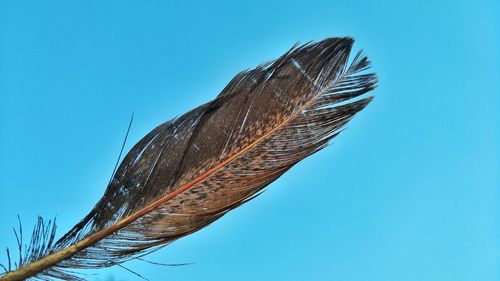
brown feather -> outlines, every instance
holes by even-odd
[[[355,99],[376,87],[376,75],[364,72],[369,66],[367,59],[358,53],[350,63],[348,62],[353,40],[349,38],[332,38],[293,48],[278,59],[237,75],[216,99],[154,129],[133,147],[123,160],[101,199],[90,213],[49,250],[53,257],[59,255],[50,266],[39,269],[30,276],[68,278],[67,270],[77,268],[97,268],[110,266],[147,253],[206,226],[226,213],[253,198],[265,187],[301,160],[325,147],[328,143],[351,118],[371,101],[371,97]],[[69,251],[73,244],[77,246],[74,252]]]

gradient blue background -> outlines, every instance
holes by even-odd
[[[151,280],[379,280],[387,281],[500,280],[499,186],[500,2],[494,0],[472,1],[255,1],[237,2],[107,1],[1,1],[0,7],[0,250],[15,243],[11,228],[17,224],[16,214],[20,214],[26,228],[31,228],[38,214],[48,218],[58,215],[59,236],[86,214],[102,194],[113,168],[132,110],[136,114],[127,149],[158,124],[212,99],[237,72],[278,56],[298,41],[320,40],[330,36],[353,36],[371,59],[380,79],[374,102],[356,118],[332,146],[302,162],[275,183],[260,197],[199,232],[180,240],[149,257],[152,261],[173,263],[192,262],[196,264],[182,267],[165,267],[136,262],[126,264]],[[89,280],[138,280],[135,276],[119,268],[98,271]]]

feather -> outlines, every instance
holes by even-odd
[[[75,269],[108,267],[145,255],[206,226],[231,210],[256,197],[262,189],[275,180],[301,160],[327,146],[329,142],[351,118],[371,101],[372,97],[359,98],[375,87],[377,80],[375,74],[366,72],[370,62],[359,52],[349,61],[353,40],[349,38],[330,38],[325,40],[294,47],[277,59],[236,75],[215,99],[155,128],[134,146],[125,157],[114,174],[103,196],[87,216],[56,242],[41,243],[32,250],[18,267],[0,277],[1,281],[31,278],[38,280],[62,279],[77,280],[82,278],[70,272]],[[53,233],[42,223],[37,231],[53,238]]]

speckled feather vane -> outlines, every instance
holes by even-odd
[[[325,147],[328,143],[351,118],[371,101],[371,97],[360,97],[376,86],[376,74],[365,72],[369,67],[368,59],[359,53],[349,60],[353,40],[349,38],[331,38],[322,41],[294,47],[278,59],[237,75],[215,99],[155,128],[132,148],[120,165],[101,199],[86,217],[58,241],[24,261],[20,268],[1,276],[0,280],[19,280],[29,277],[42,280],[57,278],[66,280],[82,278],[71,274],[70,269],[108,267],[146,254],[208,225],[228,212],[253,198],[265,187],[301,160]]]

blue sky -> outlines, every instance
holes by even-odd
[[[351,122],[348,129],[328,148],[302,162],[269,187],[263,195],[199,232],[180,240],[149,257],[151,261],[171,263],[194,262],[190,266],[166,267],[136,262],[126,264],[151,280],[378,280],[390,281],[496,280],[500,278],[499,138],[500,48],[500,1],[456,1],[290,1],[176,1],[1,1],[0,11],[0,250],[7,246],[13,247],[15,240],[11,230],[20,214],[26,229],[32,226],[38,214],[49,218],[57,215],[60,235],[85,215],[101,196],[114,166],[131,113],[136,112],[127,149],[156,125],[212,99],[237,72],[277,57],[295,43],[335,36],[352,36],[371,59],[380,79],[374,102]],[[120,268],[100,270],[89,280],[137,280],[135,276]]]

